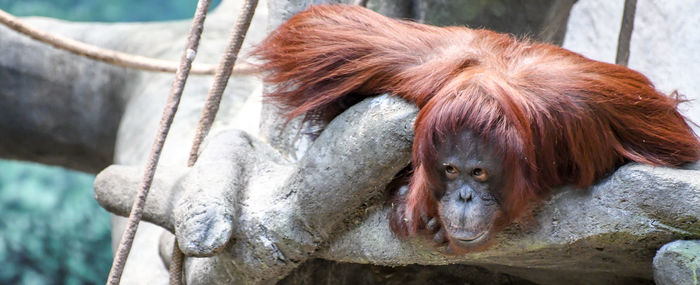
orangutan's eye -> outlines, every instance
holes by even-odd
[[[459,171],[454,165],[450,164],[444,164],[444,169],[446,177],[451,180],[457,178]]]
[[[474,178],[475,180],[480,182],[484,182],[488,179],[488,175],[486,171],[482,168],[477,168],[479,167],[472,169],[471,174]]]

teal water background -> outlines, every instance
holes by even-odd
[[[112,262],[109,214],[94,201],[92,186],[94,175],[31,163],[14,161],[0,160],[0,284],[104,284]],[[155,21],[191,18],[197,2],[193,0],[0,0],[0,8],[17,16],[43,16],[75,21],[99,21],[108,22],[131,21]],[[221,0],[212,2],[213,9]]]

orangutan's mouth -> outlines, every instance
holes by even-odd
[[[488,231],[485,231],[472,238],[456,238],[454,239],[463,244],[477,243],[483,240],[487,235]]]

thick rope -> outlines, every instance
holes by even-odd
[[[214,81],[208,93],[191,149],[190,155],[188,161],[188,167],[192,167],[198,159],[199,151],[201,144],[209,132],[218,112],[222,96],[225,89],[246,35],[252,21],[253,16],[259,0],[246,0],[243,4],[230,37],[223,57],[220,63],[215,76]],[[182,284],[182,272],[184,256],[178,245],[177,240],[175,240],[173,247],[172,261],[170,267],[170,285],[176,285]]]
[[[114,259],[107,283],[113,285],[119,284],[122,273],[133,242],[134,237],[143,213],[143,210],[149,190],[151,186],[160,156],[171,125],[179,104],[182,93],[198,48],[205,18],[210,4],[210,0],[199,0],[193,20],[190,29],[187,41],[187,45],[181,57],[181,63],[177,70],[175,79],[171,88],[169,97],[162,115],[159,130],[154,142],[146,164],[146,170],[140,184],[138,193],[131,210],[127,225],[122,236],[117,250]]]
[[[173,248],[169,270],[169,285],[178,285],[182,284],[184,256],[183,252],[180,250],[176,237],[173,243]]]
[[[150,71],[175,73],[179,63],[172,61],[165,60],[124,53],[84,43],[68,38],[56,35],[31,27],[19,19],[0,9],[0,23],[15,31],[41,42],[48,44],[56,48],[78,55],[106,63],[128,68]],[[217,66],[208,64],[198,64],[191,68],[191,73],[199,75],[213,75],[216,71]],[[246,64],[239,64],[230,74],[242,75],[253,74],[259,72],[252,65]]]
[[[618,42],[616,57],[616,64],[626,66],[628,65],[629,58],[630,52],[630,45],[631,37],[633,29],[636,9],[637,0],[625,0],[623,13],[619,35]]]

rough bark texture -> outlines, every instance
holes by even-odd
[[[211,78],[193,75],[188,82],[144,215],[149,222],[141,225],[122,283],[166,284],[166,267],[174,230],[182,247],[190,256],[212,256],[187,259],[186,275],[190,284],[271,282],[285,278],[282,284],[354,283],[383,284],[472,282],[478,284],[554,284],[649,283],[661,280],[669,270],[686,279],[692,270],[674,270],[675,263],[664,262],[676,249],[661,250],[652,268],[656,249],[676,239],[700,239],[700,167],[697,163],[681,170],[628,164],[590,189],[562,189],[539,209],[532,220],[513,226],[499,236],[495,246],[484,252],[455,256],[441,255],[422,239],[398,240],[388,229],[381,188],[409,160],[414,107],[387,95],[366,100],[334,121],[315,143],[300,141],[293,122],[283,129],[274,107],[260,104],[261,83],[254,77],[235,77],[230,83],[210,138],[197,165],[189,170],[184,167],[194,130]],[[143,162],[153,139],[172,75],[126,70],[77,57],[30,40],[0,27],[0,136],[0,156],[55,164],[92,172],[114,163],[97,177],[95,196],[101,204],[116,215],[125,215],[131,205]],[[691,98],[698,95],[697,81],[691,75],[700,71],[685,64],[697,55],[700,37],[689,28],[698,17],[693,8],[641,1],[631,43],[630,67],[640,69],[664,88],[676,87]],[[29,19],[33,25],[107,48],[161,58],[176,59],[183,46],[188,22],[117,24],[71,23],[46,19]],[[574,5],[564,46],[607,61],[613,60],[600,55],[614,54],[620,15],[609,1],[588,0]],[[532,7],[499,9],[508,2],[489,1],[477,18],[489,16],[486,27],[507,26],[531,35],[550,35],[543,39],[558,42],[563,33],[570,2],[547,7],[547,1],[533,1]],[[459,2],[431,1],[370,1],[369,5],[387,14],[435,23],[463,23],[459,12],[445,7]],[[240,3],[225,0],[208,20],[197,61],[211,63],[218,61]],[[273,1],[269,23],[264,3],[258,10],[245,47],[261,39],[267,30],[314,1]],[[115,244],[122,231],[123,218],[113,218]],[[699,254],[695,247],[686,247],[691,256]],[[656,36],[677,35],[661,42]],[[687,114],[700,114],[691,104]],[[503,16],[511,10],[520,17]],[[683,62],[677,51],[687,51]],[[613,45],[606,45],[609,31]]]

